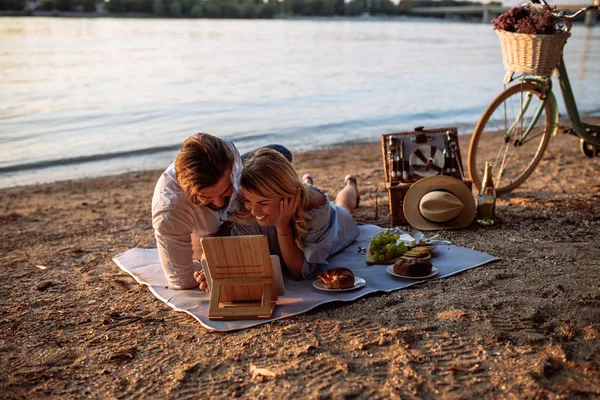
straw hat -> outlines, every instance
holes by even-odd
[[[437,175],[420,179],[409,188],[403,202],[403,211],[406,219],[410,225],[420,230],[455,229],[466,227],[472,223],[476,213],[475,202],[471,190],[462,181],[449,176]]]

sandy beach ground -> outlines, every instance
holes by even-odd
[[[600,396],[600,158],[589,160],[578,153],[578,138],[563,135],[552,138],[543,162],[524,187],[497,201],[498,224],[486,229],[475,225],[461,230],[439,232],[442,239],[500,257],[502,261],[439,280],[433,280],[393,293],[367,296],[355,302],[324,306],[299,316],[232,333],[208,332],[190,316],[172,310],[110,261],[113,256],[132,247],[155,247],[150,217],[150,199],[160,171],[0,190],[0,392],[3,398],[273,398],[413,398],[586,399]],[[317,185],[334,198],[347,172],[358,175],[362,206],[356,212],[357,221],[387,226],[390,219],[385,195],[379,203],[380,220],[375,220],[375,192],[384,185],[380,143],[353,143],[294,156],[299,174],[311,171]],[[251,366],[268,369],[277,376],[252,376]],[[469,140],[461,137],[465,155]]]

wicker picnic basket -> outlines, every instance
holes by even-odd
[[[501,30],[496,30],[501,42],[503,61],[506,70],[509,71],[525,73],[540,76],[551,76],[558,63],[566,41],[570,36],[570,32],[551,34],[541,34],[535,35],[518,33]]]
[[[381,134],[383,167],[385,182],[385,187],[378,190],[376,194],[375,205],[375,219],[379,222],[378,200],[381,193],[387,192],[389,201],[390,227],[409,224],[403,212],[404,199],[408,190],[416,181],[430,174],[425,174],[421,167],[421,172],[416,171],[419,166],[417,152],[423,156],[443,162],[443,167],[438,170],[438,174],[450,176],[463,181],[468,188],[472,189],[472,182],[463,177],[463,169],[459,143],[458,131],[456,127],[452,127],[429,129],[418,127],[413,131]],[[406,176],[399,174],[395,176],[389,173],[403,164],[391,165],[389,141],[390,137],[396,139],[396,145],[402,142],[402,160],[406,162],[402,168],[404,172],[404,166],[408,169]],[[444,155],[441,159],[436,158],[434,154]],[[434,148],[436,151],[425,150],[425,148]],[[454,146],[450,146],[450,140]]]

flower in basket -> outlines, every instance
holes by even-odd
[[[509,32],[513,32],[525,34],[548,34],[563,33],[563,28],[560,20],[552,15],[551,9],[547,7],[531,7],[527,6],[514,7],[492,20],[495,30],[503,30]]]
[[[500,39],[504,66],[508,72],[519,72],[541,76],[551,76],[559,61],[565,43],[570,34],[566,25],[561,19],[553,15],[552,10],[547,6],[529,5],[514,7],[492,20],[494,27]]]

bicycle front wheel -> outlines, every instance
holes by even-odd
[[[549,100],[547,94],[539,84],[528,82],[523,82],[505,90],[489,105],[480,119],[473,133],[469,147],[468,158],[469,173],[474,185],[480,190],[484,171],[485,161],[493,162],[493,179],[497,194],[509,192],[523,183],[535,169],[542,157],[553,131],[557,126],[554,120],[553,102]]]

